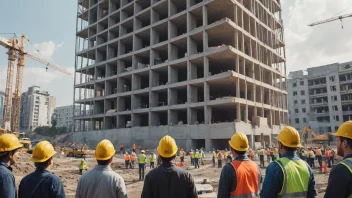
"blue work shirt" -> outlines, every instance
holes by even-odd
[[[12,172],[12,168],[7,164],[2,162],[0,162],[0,197],[3,198],[16,198],[17,196],[15,181],[15,180],[14,176]]]
[[[237,184],[237,179],[236,172],[234,168],[231,163],[227,163],[222,170],[220,177],[218,189],[218,193],[217,197],[220,198],[229,198],[232,191],[236,190]],[[237,156],[235,160],[244,161],[246,161],[251,160],[246,156],[248,155],[240,155],[242,156]],[[258,177],[260,181],[259,181],[260,183],[262,179],[259,167],[258,168]]]
[[[19,188],[19,198],[67,198],[66,197],[64,190],[63,185],[59,177],[48,171],[37,168],[33,173],[31,173],[23,178],[20,183]],[[37,185],[40,181],[42,181],[36,189],[34,193],[33,192],[33,191]],[[31,197],[32,192],[34,196]]]
[[[263,184],[262,189],[260,193],[260,197],[263,198],[273,198],[277,197],[281,190],[283,185],[284,176],[282,170],[279,165],[275,162],[271,162],[267,168],[266,173]],[[316,197],[317,193],[316,192],[314,175],[312,169],[306,164],[308,168],[310,175],[310,177],[308,185],[308,191],[307,198],[309,198]],[[293,152],[286,152],[285,154],[280,157],[286,157],[291,160],[300,160],[300,158]]]

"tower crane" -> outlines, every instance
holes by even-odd
[[[11,124],[12,102],[13,97],[12,92],[14,69],[15,62],[18,57],[17,69],[15,90],[14,101],[14,113],[13,120],[12,131],[18,131],[19,121],[22,86],[23,71],[25,60],[25,56],[29,58],[34,60],[65,74],[69,75],[72,74],[68,71],[52,64],[37,57],[29,53],[24,50],[24,42],[26,38],[25,35],[21,35],[20,45],[16,38],[7,39],[0,37],[0,45],[8,49],[8,65],[6,82],[5,95],[4,111],[3,122],[4,127],[5,125],[5,130],[11,131]]]
[[[338,20],[342,21],[341,22],[342,30],[343,28],[342,19],[350,17],[352,17],[352,13],[348,14],[335,17],[330,18],[325,20],[320,21],[309,24],[307,25],[311,27],[314,26],[330,22]]]

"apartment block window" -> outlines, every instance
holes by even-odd
[[[329,79],[332,83],[333,82],[335,81],[335,76],[330,76]]]
[[[331,96],[331,100],[333,101],[337,101],[337,96]]]
[[[296,87],[298,85],[295,83],[293,83],[293,87]]]
[[[293,110],[296,112],[294,113],[298,113],[298,109]]]
[[[300,85],[304,85],[304,81],[300,81]]]
[[[333,117],[335,121],[339,121],[339,116],[335,116]]]
[[[337,131],[339,127],[337,126],[335,126],[335,131]]]
[[[302,112],[305,113],[306,113],[306,108],[302,108]]]
[[[306,118],[303,118],[303,122],[306,123],[307,122]]]
[[[305,100],[303,100],[305,99],[301,100],[301,104],[305,104]]]
[[[298,124],[299,124],[299,118],[295,118],[295,123]]]
[[[294,91],[293,94],[293,96],[297,96],[297,91]]]
[[[297,104],[299,102],[296,100],[294,100],[294,104]]]
[[[300,93],[301,95],[305,95],[305,91],[303,90],[301,90]]]
[[[330,90],[332,91],[336,91],[336,86],[330,86]]]
[[[338,111],[338,106],[332,106],[333,111]]]

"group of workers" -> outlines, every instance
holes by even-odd
[[[312,169],[305,160],[301,159],[297,153],[300,148],[300,135],[296,129],[289,126],[284,126],[277,137],[278,143],[277,147],[279,158],[269,164],[263,181],[260,169],[256,163],[250,159],[247,154],[249,147],[247,136],[243,133],[237,132],[232,136],[229,142],[233,159],[223,167],[220,177],[218,189],[218,198],[240,197],[259,197],[263,198],[284,197],[316,197],[315,179]],[[141,197],[146,198],[166,197],[171,198],[193,198],[198,197],[193,178],[186,170],[178,167],[174,163],[178,148],[174,139],[169,136],[164,136],[160,141],[157,150],[161,162],[160,166],[153,169],[146,175]],[[128,198],[124,180],[121,176],[112,170],[110,166],[116,152],[112,143],[108,140],[103,140],[96,146],[95,155],[98,165],[81,176],[78,182],[76,193],[76,198],[95,198],[99,197],[110,198]],[[34,198],[49,197],[54,198],[65,197],[63,185],[58,177],[47,170],[53,166],[53,157],[56,152],[51,144],[45,140],[35,146],[32,156],[32,160],[36,166],[36,170],[23,178],[20,183],[18,191],[18,198],[24,198],[29,197]],[[325,197],[352,197],[352,121],[347,121],[341,125],[336,133],[337,155],[345,158],[331,170],[326,191]],[[22,146],[16,136],[12,134],[5,134],[0,137],[0,198],[17,198],[17,192],[11,166],[15,164],[19,156],[18,152]],[[145,154],[138,155],[140,168],[144,170]],[[260,148],[260,155],[263,155],[263,148]],[[219,151],[217,157],[221,155]],[[259,187],[262,182],[262,188]]]
[[[312,148],[314,147],[308,147],[306,151],[306,149],[302,147],[299,151],[299,157],[300,155],[301,159],[306,160],[309,165],[313,168],[315,168],[315,159],[318,160],[319,167],[320,169],[322,168],[323,160],[325,158],[324,163],[328,164],[328,167],[331,168],[334,164],[334,160],[336,155],[336,151],[334,149],[330,148],[324,148],[323,146],[319,148],[318,147]]]

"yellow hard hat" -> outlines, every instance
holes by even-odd
[[[286,126],[282,128],[277,138],[277,140],[283,144],[285,146],[292,148],[296,148],[301,147],[300,140],[300,136],[298,131],[294,128],[290,126]]]
[[[34,147],[32,157],[32,161],[35,162],[39,163],[47,161],[49,159],[55,155],[56,153],[52,145],[52,144],[47,141],[41,141]]]
[[[95,153],[95,158],[98,160],[107,160],[111,158],[115,153],[116,152],[112,143],[108,140],[105,139],[100,142],[99,143],[96,148]]]
[[[246,135],[240,132],[236,132],[231,138],[230,142],[229,140],[229,144],[234,150],[241,151],[247,151],[249,147],[248,140]]]
[[[347,121],[345,122],[339,127],[337,132],[332,134],[335,136],[343,137],[345,138],[352,139],[352,121]]]
[[[160,141],[157,150],[161,157],[169,158],[173,156],[177,153],[178,148],[174,139],[171,137],[167,135],[168,136],[164,136]]]
[[[16,149],[21,148],[23,146],[19,141],[17,137],[13,134],[4,134],[0,136],[0,152],[5,152],[12,151]]]

